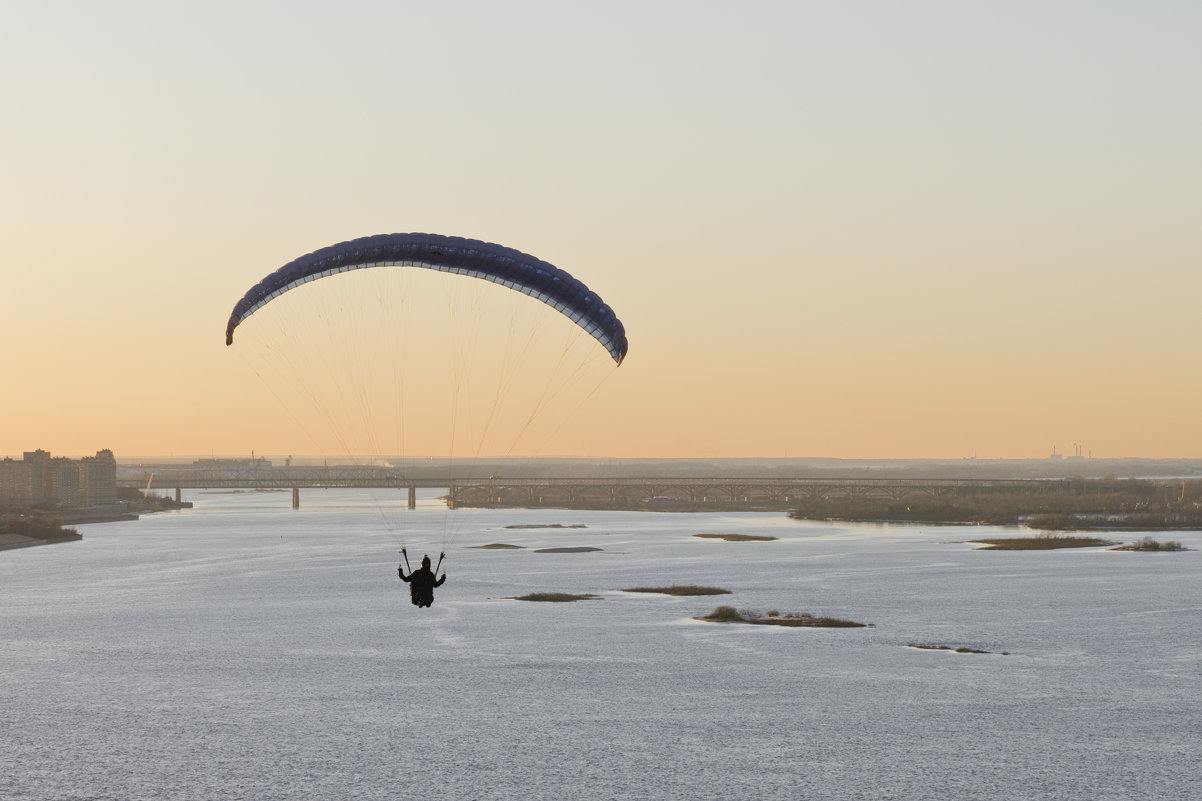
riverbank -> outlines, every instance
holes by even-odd
[[[1002,488],[972,487],[950,488],[941,494],[919,493],[888,497],[863,494],[805,499],[789,515],[796,519],[851,522],[1015,526],[1047,531],[1202,530],[1202,491],[1196,483],[1126,479],[1110,481],[1082,481],[1060,486],[1039,483]]]
[[[0,510],[0,551],[41,545],[80,541],[83,537],[72,525],[137,521],[141,515],[172,510],[192,508],[192,502],[178,502],[168,498],[152,496],[95,507],[54,511],[36,510]]]
[[[659,499],[629,503],[598,500],[586,500],[573,503],[564,501],[541,503],[527,499],[523,499],[510,503],[498,502],[486,503],[456,502],[456,508],[495,509],[555,509],[589,511],[611,511],[668,513],[741,512],[790,512],[797,504],[782,500],[753,499],[746,501],[731,501],[717,500],[695,501],[683,499]]]
[[[18,514],[9,512],[0,517],[0,550],[4,550],[79,540],[83,538],[76,529],[63,527],[58,517],[36,512],[25,514]]]
[[[0,533],[0,551],[66,542],[81,541],[83,536],[73,529],[67,529],[61,535],[36,537],[10,533]]]
[[[82,510],[78,512],[65,512],[59,516],[61,522],[66,525],[132,521],[139,519],[139,514],[125,511],[118,512]]]

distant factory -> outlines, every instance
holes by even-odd
[[[1066,456],[1058,452],[1055,445],[1049,458],[1053,460],[1062,460],[1067,458],[1069,460],[1076,460],[1093,459],[1091,450],[1087,456],[1084,451],[1084,446],[1074,443],[1074,451],[1072,455]]]

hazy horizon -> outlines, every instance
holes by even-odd
[[[750,455],[746,456],[668,457],[653,456],[623,457],[551,454],[467,457],[463,458],[426,454],[309,454],[297,452],[265,453],[256,451],[221,453],[154,453],[148,454],[124,453],[109,447],[119,465],[153,462],[182,464],[205,460],[265,460],[282,467],[287,459],[298,465],[312,465],[320,462],[365,464],[374,461],[389,461],[397,463],[445,462],[455,464],[522,462],[591,462],[612,464],[664,462],[668,463],[761,462],[768,464],[808,463],[830,466],[842,465],[857,466],[871,465],[896,466],[915,464],[965,465],[997,463],[1018,463],[1031,466],[1068,467],[1085,463],[1148,462],[1169,464],[1202,462],[1202,456],[1152,457],[1137,455],[1108,457],[1060,455],[1056,457],[866,457]],[[98,449],[78,452],[50,452],[52,456],[76,459],[93,456]],[[19,461],[25,452],[38,449],[34,447],[11,453],[0,452],[0,459],[11,458]]]
[[[1202,66],[1202,7],[1186,2],[969,5],[954,3],[609,3],[604,9],[543,3],[351,4],[158,6],[133,2],[65,7],[17,1],[0,29],[0,97],[13,122],[0,130],[0,147],[9,154],[0,188],[4,313],[9,333],[0,403],[0,453],[145,454],[347,453],[357,449],[284,409],[279,391],[250,370],[242,341],[225,348],[222,334],[233,304],[262,277],[305,252],[377,232],[431,232],[494,241],[542,258],[581,279],[615,309],[629,334],[630,355],[563,417],[511,452],[593,458],[1042,458],[1082,442],[1095,458],[1189,458],[1202,452],[1202,427],[1194,424],[1202,377],[1190,359],[1202,274],[1196,210],[1202,207],[1202,107],[1191,101]],[[438,452],[424,428],[432,412],[410,410],[412,452]],[[469,447],[453,433],[443,454]]]

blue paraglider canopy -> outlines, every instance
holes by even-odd
[[[535,298],[563,313],[604,346],[616,363],[620,364],[629,350],[624,328],[611,308],[585,285],[565,271],[525,253],[496,244],[459,237],[417,233],[400,233],[369,236],[326,247],[296,259],[270,274],[249,290],[233,309],[226,329],[226,345],[232,344],[234,331],[241,322],[276,297],[304,283],[351,270],[381,266],[413,266],[474,277],[494,282]]]

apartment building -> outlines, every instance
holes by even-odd
[[[0,506],[21,507],[44,505],[62,509],[98,506],[116,502],[116,463],[112,450],[98,450],[95,456],[76,460],[64,457],[53,457],[49,452],[39,449],[31,452],[24,452],[21,462],[7,457],[0,461]]]

